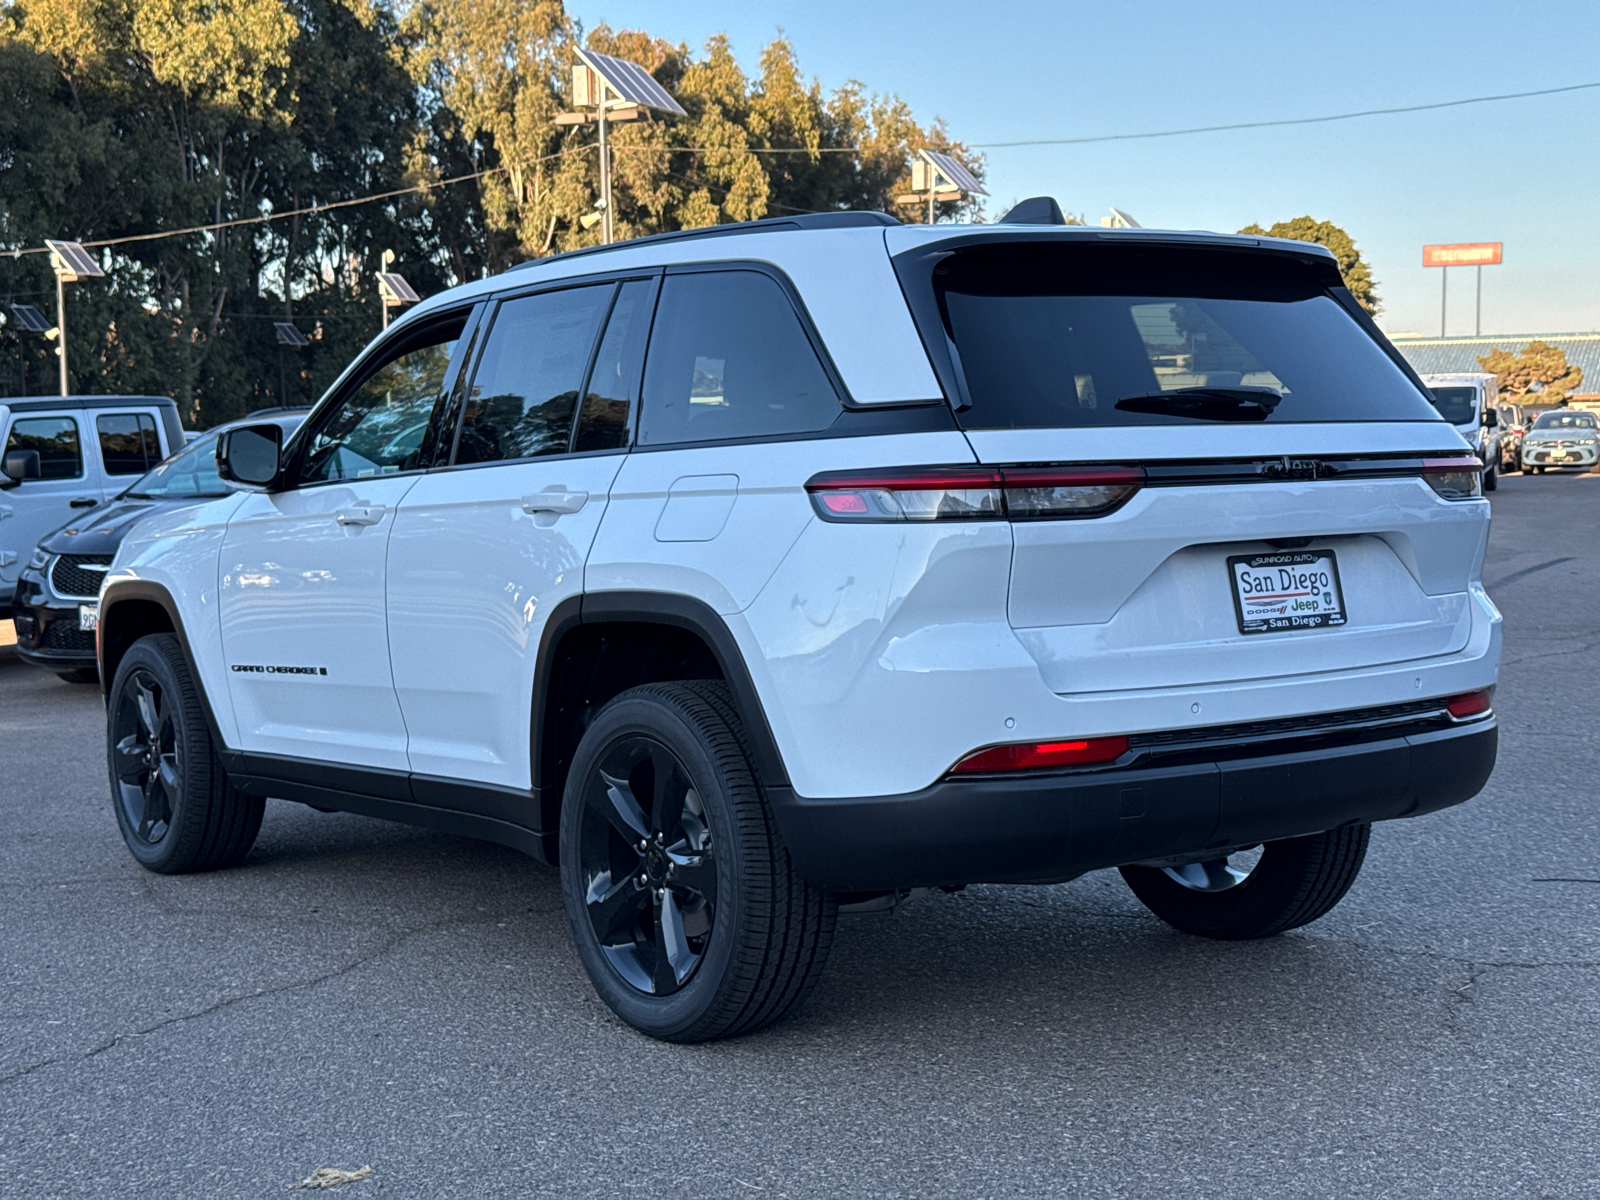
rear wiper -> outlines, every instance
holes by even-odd
[[[1242,422],[1265,420],[1282,400],[1282,393],[1271,387],[1190,387],[1156,393],[1123,397],[1114,404],[1118,410],[1156,415],[1170,415],[1204,420]]]

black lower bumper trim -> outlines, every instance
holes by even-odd
[[[799,870],[814,883],[841,891],[872,891],[981,882],[1050,882],[1117,865],[1316,833],[1343,825],[1421,815],[1465,801],[1482,789],[1494,766],[1498,732],[1493,718],[1470,725],[1336,748],[1141,769],[943,781],[917,793],[870,798],[806,799],[787,788],[768,789],[779,826]]]

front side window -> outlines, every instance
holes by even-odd
[[[1128,244],[1011,242],[957,251],[934,268],[933,289],[967,394],[959,419],[966,428],[987,429],[1190,424],[1201,421],[1311,422],[1437,419],[1415,384],[1328,290],[1322,276],[1294,259],[1242,251]]]
[[[461,324],[425,334],[373,372],[332,410],[310,437],[301,460],[298,482],[302,484],[387,475],[419,468],[425,435],[443,390]]]
[[[669,275],[663,283],[646,361],[639,444],[652,445],[796,434],[826,430],[841,413],[839,398],[786,294],[775,280],[757,271],[733,270]]]
[[[109,414],[97,416],[96,423],[103,465],[108,475],[139,475],[148,471],[162,458],[154,419],[148,414]]]
[[[42,479],[73,479],[83,476],[83,462],[77,422],[72,417],[21,417],[13,422],[5,447],[6,451],[33,450],[39,452]]]
[[[495,316],[463,409],[455,457],[456,464],[482,463],[568,453],[578,396],[599,329],[613,297],[616,285],[602,284],[534,294],[502,302]]]

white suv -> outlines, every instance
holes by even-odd
[[[755,1029],[788,1011],[817,981],[840,907],[886,905],[915,888],[1060,880],[1114,866],[1161,919],[1204,937],[1258,938],[1316,919],[1339,900],[1360,869],[1372,821],[1422,814],[1472,797],[1493,768],[1500,617],[1478,580],[1490,521],[1475,459],[1315,246],[1255,238],[1027,225],[905,227],[877,214],[830,214],[664,236],[540,261],[429,299],[368,348],[280,451],[276,425],[231,432],[217,454],[238,494],[143,523],[123,542],[102,595],[99,629],[114,806],[129,849],[147,868],[175,873],[240,862],[271,796],[496,840],[558,865],[577,948],[599,994],[627,1023],[658,1038],[691,1042]]]

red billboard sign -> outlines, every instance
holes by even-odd
[[[1430,267],[1499,265],[1502,261],[1502,243],[1477,243],[1470,244],[1428,245],[1423,247],[1423,266]]]

